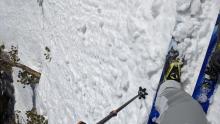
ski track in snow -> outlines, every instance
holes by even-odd
[[[109,1],[105,0],[81,0],[77,1],[67,0],[59,1],[61,0],[25,0],[21,1],[11,0],[2,0],[0,3],[0,40],[4,42],[8,50],[12,44],[18,46],[21,62],[41,72],[42,76],[37,91],[37,106],[38,112],[48,117],[50,124],[66,124],[75,123],[80,120],[84,120],[88,123],[94,123],[98,121],[108,114],[111,110],[119,106],[136,94],[139,86],[146,87],[149,95],[145,101],[136,100],[125,109],[119,113],[117,117],[108,122],[110,124],[139,124],[146,123],[161,73],[165,57],[172,34],[180,41],[179,48],[186,56],[187,64],[183,69],[183,73],[182,78],[187,92],[192,93],[195,84],[194,83],[197,79],[212,31],[219,8],[215,5],[220,5],[218,0],[202,0],[202,4],[199,0],[171,0],[167,1],[161,0],[122,0],[118,1],[114,0]],[[32,104],[30,101],[32,92],[28,87],[22,90],[22,86],[15,82],[16,104],[15,108],[24,112],[30,109]],[[214,98],[214,103],[211,107],[208,117],[212,124],[217,124],[220,109],[219,105],[220,101]],[[48,62],[43,55],[45,46],[50,47],[52,60]],[[220,94],[218,90],[216,94]]]

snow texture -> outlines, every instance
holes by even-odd
[[[180,43],[178,49],[186,56],[187,64],[183,69],[182,81],[187,92],[192,94],[202,63],[214,25],[219,9],[219,0],[147,0],[80,0],[76,1],[70,0],[0,0],[0,39],[5,44],[7,49],[12,45],[18,46],[19,56],[22,63],[33,68],[42,73],[39,85],[37,87],[37,109],[39,113],[45,115],[49,120],[49,124],[69,124],[76,123],[80,120],[84,120],[88,123],[94,123],[98,121],[108,114],[112,109],[116,108],[136,94],[139,86],[146,87],[149,95],[145,101],[136,100],[109,122],[109,124],[142,124],[147,122],[148,116],[159,80],[167,51],[172,34]],[[20,110],[24,113],[32,108],[31,98],[32,92],[30,87],[22,88],[23,86],[16,82],[16,76],[17,70],[14,73],[16,103],[15,110]],[[220,94],[218,89],[209,113],[208,118],[212,124],[217,124],[220,120],[217,116],[220,115],[220,100],[216,99]],[[46,46],[51,50],[50,55],[51,61],[46,60],[44,55]]]

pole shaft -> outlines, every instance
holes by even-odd
[[[98,124],[103,124],[109,120],[113,117],[117,116],[118,111],[119,112],[129,104],[137,98],[139,97],[139,94],[137,95],[121,106],[117,109],[112,111],[111,113],[110,111],[110,114],[100,121],[96,123]]]

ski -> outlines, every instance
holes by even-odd
[[[165,62],[161,76],[156,92],[151,110],[148,121],[148,124],[156,124],[156,121],[159,116],[159,112],[157,111],[155,106],[157,94],[161,84],[167,80],[175,80],[179,82],[180,82],[181,73],[181,69],[183,65],[184,61],[184,57],[180,56],[178,50],[176,50],[178,44],[178,40],[177,42],[173,36],[172,38],[169,47],[168,52],[166,57]]]
[[[216,22],[214,30],[212,34],[211,38],[202,66],[193,92],[192,97],[198,101],[202,107],[205,113],[207,113],[209,106],[210,105],[212,101],[212,97],[217,87],[217,83],[219,79],[220,69],[220,14],[219,14]]]
[[[202,107],[205,113],[206,112],[207,113],[208,108],[210,104],[212,95],[213,95],[215,90],[217,86],[217,82],[220,77],[220,47],[220,25],[220,13],[219,15],[216,22],[216,24],[207,51],[205,57],[196,85],[192,97],[198,101]],[[156,124],[156,121],[159,116],[159,112],[157,111],[155,106],[157,95],[159,89],[161,84],[167,80],[175,80],[179,82],[181,81],[180,76],[181,78],[181,69],[183,65],[184,61],[184,56],[179,56],[179,52],[174,48],[177,48],[178,42],[172,37],[169,47],[165,62],[161,76],[156,92],[153,102],[150,114],[149,115],[148,124]]]

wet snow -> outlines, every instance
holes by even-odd
[[[219,8],[215,5],[220,5],[218,0],[170,0],[166,1],[162,0],[119,0],[113,0],[109,1],[105,0],[81,0],[77,1],[67,0],[62,1],[58,0],[25,0],[21,1],[11,0],[2,0],[0,3],[0,40],[4,42],[7,49],[13,44],[18,46],[21,62],[41,72],[42,76],[37,91],[37,106],[38,112],[48,117],[50,124],[68,124],[83,120],[89,123],[94,123],[98,121],[108,114],[111,110],[119,106],[130,98],[136,95],[139,86],[146,87],[149,95],[145,101],[137,100],[119,113],[117,117],[108,122],[111,124],[139,124],[146,123],[152,102],[159,79],[170,40],[172,35],[181,42],[178,48],[182,53],[186,55],[187,64],[183,69],[182,80],[186,87],[186,91],[191,94],[193,89],[203,60]],[[26,87],[23,91],[19,83],[15,82],[16,94],[16,109],[25,111],[31,108],[32,103],[30,103],[32,91]],[[212,124],[217,124],[219,120],[218,117],[220,109],[219,105],[220,101],[214,98],[214,103],[210,110],[208,117]],[[46,45],[50,50],[51,62],[45,60],[44,53]]]

